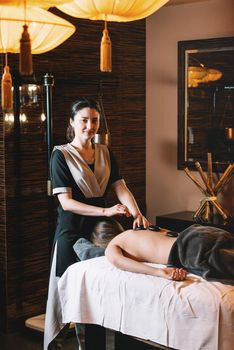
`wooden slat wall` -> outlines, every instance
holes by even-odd
[[[7,254],[6,239],[6,218],[5,183],[5,158],[4,129],[3,116],[0,110],[0,165],[1,163],[0,170],[0,311],[1,309],[0,316],[0,325],[6,324],[6,307],[7,303],[6,298],[6,281],[7,271],[6,258]],[[2,63],[1,66],[0,64],[2,71]]]
[[[53,12],[66,18],[77,26],[77,31],[72,37],[59,47],[50,52],[33,57],[35,74],[39,77],[43,76],[46,72],[50,72],[54,75],[55,83],[53,90],[53,126],[54,144],[66,143],[65,135],[69,114],[70,104],[79,96],[97,97],[101,80],[104,106],[111,134],[112,149],[116,156],[123,175],[129,187],[134,194],[141,208],[145,210],[145,20],[128,23],[109,23],[109,29],[113,47],[113,73],[99,73],[99,45],[102,33],[103,23],[84,20],[79,20],[66,16],[55,9]],[[17,134],[17,127],[15,132],[4,131],[2,115],[0,123],[0,198],[0,260],[1,292],[0,296],[1,322],[1,329],[9,331],[20,327],[25,319],[44,312],[47,295],[49,264],[47,199],[46,188],[47,165],[45,135],[45,129],[32,111],[26,127]],[[10,55],[9,63],[13,70],[17,68],[18,62],[18,55]],[[115,200],[110,196],[111,201]]]

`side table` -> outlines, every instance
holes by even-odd
[[[156,216],[156,225],[163,227],[167,229],[179,232],[185,229],[191,225],[197,223],[204,225],[215,226],[223,229],[232,233],[234,233],[234,220],[230,221],[229,222],[225,224],[220,218],[221,217],[214,217],[214,218],[213,222],[207,223],[196,222],[193,220],[193,216],[194,212],[192,211],[185,211],[181,212],[178,212],[169,214],[161,215]]]

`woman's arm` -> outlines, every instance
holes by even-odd
[[[111,264],[112,264],[116,267],[122,270],[125,270],[130,272],[139,273],[155,276],[161,277],[174,280],[180,281],[185,279],[187,274],[186,270],[172,267],[168,268],[169,267],[163,268],[156,268],[145,264],[145,263],[137,261],[131,258],[124,256],[122,250],[119,245],[110,242],[105,251],[105,255]]]
[[[62,193],[58,194],[58,199],[64,211],[68,211],[72,212],[76,214],[88,216],[103,216],[110,217],[116,215],[124,215],[128,216],[129,214],[128,210],[126,206],[122,204],[118,204],[114,206],[107,208],[99,207],[91,205],[86,204],[73,199],[71,193],[69,192],[64,192],[66,193]]]
[[[116,194],[119,201],[127,207],[130,213],[133,217],[134,218],[133,227],[134,229],[139,226],[143,225],[146,229],[148,227],[150,223],[149,222],[142,214],[139,208],[133,195],[126,185],[124,181],[117,181],[112,184],[112,187]]]

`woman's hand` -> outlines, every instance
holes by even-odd
[[[146,230],[150,224],[150,222],[141,214],[137,214],[137,215],[134,219],[133,225],[133,229],[136,229],[138,227],[143,226]]]
[[[104,216],[110,217],[112,216],[119,215],[123,215],[127,217],[130,217],[131,215],[127,207],[128,206],[126,206],[122,204],[117,204],[111,207],[107,208],[104,209]]]

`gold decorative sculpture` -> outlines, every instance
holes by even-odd
[[[210,218],[214,215],[214,210],[221,215],[224,221],[230,220],[231,216],[226,209],[224,209],[218,201],[217,196],[221,190],[229,181],[234,172],[234,164],[229,164],[222,176],[218,179],[216,183],[213,182],[212,163],[212,157],[211,153],[207,153],[207,177],[205,174],[199,162],[195,162],[195,165],[199,173],[202,180],[202,183],[190,172],[188,168],[183,169],[188,176],[195,184],[201,191],[205,196],[200,202],[200,205],[194,215],[194,219],[199,219],[203,221],[209,222]]]

